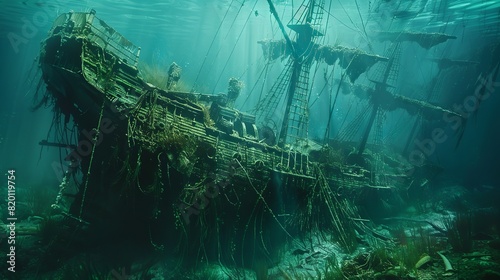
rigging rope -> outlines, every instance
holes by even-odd
[[[243,106],[247,103],[254,90],[257,86],[262,76],[264,76],[264,80],[262,84],[262,87],[264,87],[266,78],[270,63],[268,62],[267,62],[264,67],[261,71],[258,78],[257,79],[247,96],[244,102],[243,101]],[[258,99],[257,104],[260,102],[262,95],[263,89],[262,89]]]
[[[83,208],[86,196],[87,189],[90,175],[91,175],[92,164],[93,162],[95,151],[97,144],[96,145],[97,138],[92,140],[93,144],[93,145],[90,159],[85,181],[80,208],[78,219],[80,221],[82,221],[82,216]],[[103,100],[101,108],[98,122],[96,130],[96,135],[93,137],[99,137],[100,133],[100,128],[102,120],[104,108],[105,101]]]
[[[369,115],[369,111],[371,111],[372,107],[372,105],[368,106],[366,106],[364,110],[360,113],[347,125],[346,129],[341,130],[339,128],[339,133],[337,137],[339,141],[347,142],[348,141],[353,140],[355,134],[359,131],[360,127],[362,127],[361,125]],[[346,117],[344,118],[347,118],[347,114]]]
[[[237,19],[240,13],[242,8],[243,8],[245,1],[243,1],[240,6],[237,13],[236,14],[230,26],[229,27],[228,32],[227,32],[225,37],[224,38],[225,41],[229,35],[231,30],[233,26],[235,26],[236,19]]]
[[[340,0],[338,0],[339,3],[345,13],[352,24],[357,30],[358,32],[362,32],[361,31],[358,26],[354,23],[353,19],[352,19],[347,11]]]
[[[379,110],[377,111],[375,133],[373,141],[374,144],[382,146],[384,144],[382,140],[383,140],[383,131],[384,117],[385,111],[383,110]]]
[[[250,18],[253,14],[251,10],[243,26],[231,51],[217,80],[214,87],[212,92],[215,92],[215,90],[231,58],[236,48],[236,46],[240,39]],[[256,1],[252,9],[254,11],[257,4],[257,1]]]
[[[232,29],[236,20],[237,19],[244,4],[244,2],[243,2],[238,11],[232,22],[224,39],[225,41],[227,38],[227,37]],[[222,51],[222,47],[220,47],[214,57],[214,62],[218,60],[216,59],[218,58],[221,51]],[[208,72],[210,73],[214,65],[217,65],[214,63],[211,64],[212,67],[210,68]]]
[[[324,75],[325,83],[317,97],[316,97],[310,105],[310,109],[313,107],[320,98],[325,91],[326,87],[331,85],[328,80],[332,80],[333,83],[333,76],[335,67],[333,64],[332,69],[332,70],[328,76],[327,77],[328,67],[326,69],[324,73]]]
[[[214,36],[210,45],[205,56],[199,71],[198,72],[192,87],[191,92],[194,92],[194,90],[197,84],[198,79],[204,66],[209,53],[212,48],[216,38],[219,33],[222,26],[234,1],[235,0],[232,0],[218,28],[215,35]]]
[[[357,8],[358,14],[360,18],[362,27],[363,27],[363,33],[365,37],[365,39],[368,44],[369,49],[372,53],[373,52],[372,45],[370,42],[369,37],[366,30],[366,24],[368,24],[368,20],[365,25],[363,18],[361,14],[361,13],[357,0],[355,0],[355,3]]]
[[[396,137],[394,136],[398,133],[402,133],[400,132],[405,130],[404,129],[408,127],[408,123],[410,123],[406,120],[404,120],[403,115],[407,115],[408,114],[404,112],[400,112],[400,117],[396,118],[397,120],[396,124],[392,126],[392,129],[386,133],[386,135],[382,138],[382,142],[387,144],[389,140],[401,139],[400,137]],[[415,119],[410,116],[410,121],[411,123],[420,121],[418,119],[418,114],[416,119]]]
[[[333,15],[330,11],[325,11],[327,10],[323,9],[328,15],[335,19],[341,24],[350,30],[355,32],[359,32],[360,31],[359,29],[357,30],[349,26],[342,21],[338,18]]]

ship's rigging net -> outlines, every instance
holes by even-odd
[[[388,95],[392,96],[399,72],[399,61],[401,53],[401,48],[399,43],[393,44],[387,49],[385,56],[390,58],[387,63],[380,63],[375,66],[373,76],[368,79],[375,84],[374,89],[368,89],[369,97],[369,105],[364,109],[349,123],[345,129],[338,134],[337,140],[344,141],[356,141],[355,137],[359,137],[359,128],[365,127],[365,133],[364,137],[369,137],[371,129],[376,116],[380,120],[379,108],[384,109],[393,106],[391,98],[383,98]],[[374,115],[373,119],[368,118],[370,114]],[[369,119],[367,125],[365,119]],[[367,142],[368,138],[363,140]]]
[[[301,144],[303,139],[308,137],[310,91],[316,72],[310,77],[311,66],[315,61],[317,67],[323,62],[330,66],[338,63],[352,82],[378,62],[389,60],[385,57],[369,54],[361,50],[342,46],[320,45],[319,40],[324,41],[323,32],[320,28],[323,17],[325,1],[312,1],[307,4],[305,0],[288,23],[288,27],[295,32],[294,41],[290,40],[284,29],[276,12],[273,13],[277,20],[285,38],[281,40],[270,40],[258,41],[262,46],[264,56],[269,62],[278,58],[289,59],[279,78],[264,98],[260,99],[254,112],[259,120],[267,126],[272,128],[278,136],[280,146],[287,144]],[[272,12],[274,6],[270,3]]]
[[[379,83],[386,86],[386,89],[392,91],[396,84],[400,69],[400,63],[399,63],[401,55],[401,43],[392,43],[386,51],[385,56],[389,58],[389,61],[386,63],[381,63],[376,65],[374,69],[374,74],[371,78],[372,82]]]
[[[280,74],[277,80],[273,85],[268,93],[259,101],[259,105],[256,107],[255,112],[259,118],[263,120],[264,123],[275,131],[278,131],[279,128],[277,124],[283,120],[277,118],[276,109],[282,108],[285,97],[285,93],[290,82],[290,77],[291,77],[293,61],[289,59]],[[276,118],[278,122],[275,122]]]
[[[294,40],[291,44],[287,37],[287,43],[279,45],[269,42],[260,42],[269,49],[264,54],[269,59],[274,59],[287,53],[292,54],[289,57],[284,69],[276,82],[268,93],[257,106],[256,113],[257,117],[277,132],[280,140],[280,144],[291,143],[295,143],[303,139],[307,138],[308,132],[309,118],[308,105],[310,90],[309,84],[311,63],[315,55],[317,38],[322,35],[316,28],[320,25],[323,18],[324,1],[312,1],[307,4],[305,0],[289,22],[288,27],[296,32]],[[280,112],[282,102],[284,105],[284,115],[281,119],[274,116],[276,111]],[[267,43],[271,45],[264,45]]]

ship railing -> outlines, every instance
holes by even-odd
[[[62,26],[71,27],[71,32],[75,34],[80,34],[85,35],[87,39],[98,45],[104,49],[116,55],[127,63],[132,64],[137,67],[141,48],[135,45],[103,21],[95,16],[95,11],[93,10],[88,13],[80,13],[72,12],[60,15],[55,21],[52,28],[53,30]]]

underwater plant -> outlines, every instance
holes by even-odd
[[[455,218],[447,217],[444,220],[444,224],[447,232],[448,242],[452,247],[454,251],[459,252],[466,253],[471,252],[473,245],[473,241],[472,237],[473,231],[473,212],[469,211],[463,212],[456,212]]]
[[[341,267],[341,278],[337,275],[335,279],[414,279],[411,275],[416,273],[428,263],[432,260],[431,255],[434,256],[439,249],[442,249],[434,238],[433,238],[421,228],[413,228],[407,236],[401,229],[396,230],[399,236],[394,240],[384,241],[372,238],[367,240],[370,246],[368,250],[358,253],[351,258],[345,260]],[[400,235],[405,234],[404,238]]]
[[[436,238],[432,236],[421,227],[410,229],[410,234],[403,239],[405,241],[399,243],[394,250],[394,259],[396,260],[403,271],[414,271],[424,265],[423,259],[428,261],[429,256],[435,256],[437,251],[442,249]]]
[[[321,279],[328,280],[339,279],[343,279],[345,278],[340,266],[337,261],[335,257],[329,257],[326,262],[324,272]]]
[[[254,263],[253,267],[256,277],[257,280],[267,280],[268,278],[268,264],[265,262],[267,261],[259,260]]]
[[[32,202],[32,211],[34,215],[46,215],[51,209],[51,205],[53,201],[57,194],[54,191],[41,186],[39,187],[32,187],[30,191],[31,196],[30,199]]]
[[[60,275],[54,275],[54,279],[78,279],[99,280],[116,279],[113,272],[117,273],[115,270],[107,269],[102,265],[100,265],[90,258],[90,256],[85,255],[80,257],[76,257],[68,262],[60,271]]]
[[[180,79],[181,68],[177,65],[172,67],[171,65],[169,69],[165,68],[166,69],[162,68],[158,65],[151,65],[144,63],[140,63],[139,66],[140,73],[144,81],[145,81],[161,89],[166,90],[172,89],[180,91],[188,91],[188,86],[183,83]]]
[[[58,233],[60,229],[61,223],[61,222],[50,216],[47,216],[40,222],[39,227],[39,232],[40,240],[42,244],[49,244],[54,238],[58,236]]]
[[[167,89],[168,77],[168,75],[166,69],[162,69],[157,65],[154,66],[143,63],[139,63],[139,67],[141,75],[144,80],[145,81],[158,87],[159,88],[163,89]]]

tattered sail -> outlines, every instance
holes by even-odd
[[[390,92],[387,90],[382,92],[377,93],[377,99],[380,104],[380,108],[386,111],[392,111],[396,109],[403,109],[410,115],[421,113],[425,119],[436,119],[441,117],[445,114],[462,117],[459,113],[437,105],[432,104],[426,101],[408,97],[400,94]],[[346,84],[342,86],[343,93],[352,94],[361,99],[371,99],[375,93],[373,89],[363,85]]]
[[[420,112],[427,119],[438,119],[443,117],[443,114],[447,114],[462,117],[459,113],[436,105],[431,104],[425,101],[420,100],[411,98],[402,95],[396,94],[387,93],[384,97],[384,102],[387,106],[382,105],[385,110],[392,110],[398,108],[404,109],[406,111],[411,115],[414,115]]]
[[[396,42],[409,41],[418,43],[422,48],[429,49],[434,46],[444,42],[450,39],[456,39],[456,36],[449,35],[441,33],[424,33],[416,32],[402,31],[400,32],[377,32],[375,36],[378,40],[383,41],[389,41]]]
[[[316,44],[310,48],[315,52],[314,59],[317,61],[324,62],[329,65],[333,65],[338,61],[341,68],[345,70],[351,81],[351,82],[355,82],[360,75],[366,72],[376,63],[380,61],[388,61],[388,58],[382,56],[371,54],[359,49],[342,46],[324,46]],[[285,40],[265,40],[257,42],[262,45],[263,54],[266,58],[271,61],[279,58],[283,59],[291,55],[291,50],[287,46]]]
[[[434,58],[429,60],[436,62],[440,70],[447,69],[453,67],[465,67],[469,66],[478,65],[479,63],[478,61],[462,60],[454,60],[446,58],[436,59],[438,58]]]
[[[362,50],[354,48],[350,48],[342,46],[319,46],[316,56],[316,60],[323,61],[329,65],[334,65],[337,60],[339,61],[339,65],[343,70],[344,68],[352,83],[355,82],[359,76],[367,71],[376,63],[380,61],[388,61],[388,58],[377,55],[367,53]]]
[[[271,1],[268,1],[271,10],[283,34],[284,40],[266,40],[257,42],[262,45],[265,58],[270,61],[280,58],[289,60],[280,76],[269,92],[257,105],[257,116],[278,133],[279,145],[290,143],[296,144],[307,139],[307,128],[309,124],[308,101],[310,97],[309,80],[310,67],[313,61],[324,62],[329,65],[334,65],[338,60],[340,67],[344,68],[352,83],[378,61],[385,61],[389,59],[376,55],[371,55],[361,50],[339,46],[324,46],[316,43],[316,38],[324,34],[317,29],[321,22],[324,5],[324,1],[314,1],[302,6],[300,16],[297,11],[295,16],[298,20],[291,20],[288,27],[297,33],[294,42],[290,39]],[[272,113],[277,109],[279,105],[284,106],[284,116],[276,118]]]
[[[301,145],[306,141],[308,136],[309,114],[308,102],[310,94],[309,81],[309,75],[310,69],[315,53],[315,49],[310,46],[316,46],[317,38],[324,35],[317,28],[321,23],[325,0],[316,2],[314,0],[307,5],[303,5],[301,11],[295,13],[295,18],[289,22],[288,27],[295,32],[295,38],[293,42],[286,32],[272,1],[268,1],[271,12],[275,18],[282,32],[284,39],[275,43],[270,43],[275,41],[260,42],[267,48],[266,52],[268,57],[279,57],[280,53],[289,58],[287,65],[267,96],[257,105],[257,115],[268,125],[273,126],[274,130],[278,133],[278,145],[282,147],[288,144]],[[278,107],[270,107],[271,104],[275,106],[280,103],[284,97],[284,114],[280,119],[276,120],[269,116],[269,112],[275,111]]]

